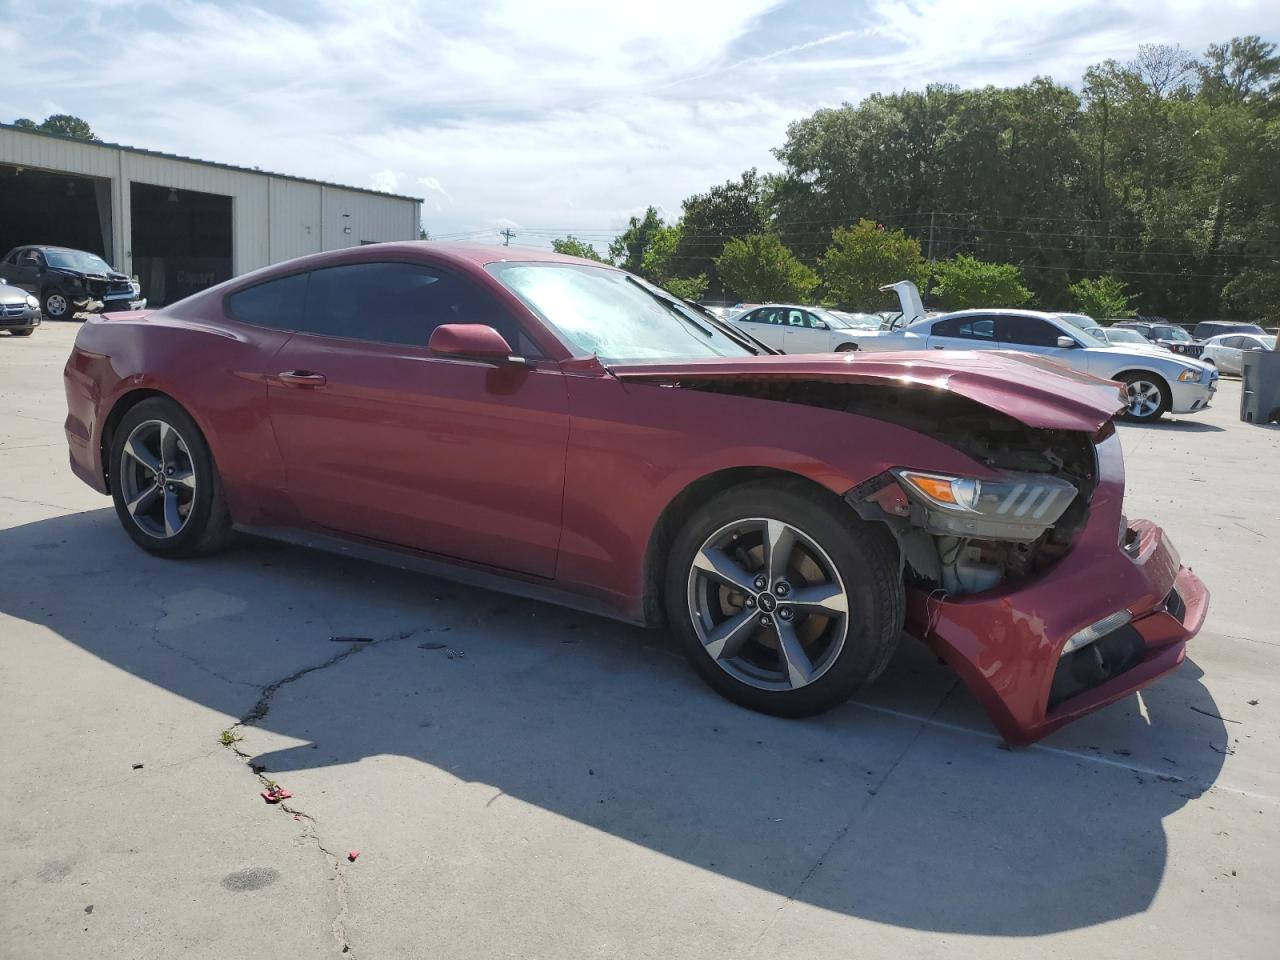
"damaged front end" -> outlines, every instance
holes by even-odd
[[[929,432],[999,472],[997,480],[949,476],[909,466],[888,470],[849,491],[845,498],[863,518],[886,522],[900,543],[908,592],[907,630],[930,644],[970,686],[1008,742],[1019,744],[1037,740],[1068,721],[1121,698],[1176,668],[1185,658],[1185,642],[1199,630],[1207,611],[1208,594],[1157,526],[1146,521],[1129,522],[1122,512],[1124,477],[1119,438],[1110,422],[1094,434],[1036,429],[1001,422],[1001,415],[989,410],[981,434],[940,420]]]

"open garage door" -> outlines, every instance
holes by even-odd
[[[132,262],[144,295],[152,307],[168,304],[232,277],[232,197],[132,182],[130,189],[131,199]]]
[[[8,164],[0,165],[0,255],[19,245],[47,245],[62,246],[98,254],[118,268],[111,247],[112,234],[110,180],[50,172]]]

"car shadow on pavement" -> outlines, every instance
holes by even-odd
[[[1166,417],[1156,421],[1146,422],[1123,421],[1124,427],[1158,431],[1196,433],[1215,432],[1219,433],[1224,432],[1224,428],[1214,424],[1193,420],[1172,418]]]
[[[38,624],[137,679],[232,717],[263,713],[245,741],[273,744],[252,759],[275,776],[349,777],[343,767],[393,755],[419,762],[391,786],[382,778],[345,798],[353,817],[383,818],[416,803],[433,809],[423,820],[449,832],[451,818],[485,813],[428,786],[445,777],[492,787],[492,803],[503,795],[722,876],[829,910],[910,928],[970,934],[1024,936],[1079,928],[1139,913],[1149,907],[1164,874],[1168,852],[1162,821],[1214,784],[1229,746],[1224,725],[1195,665],[1061,732],[1044,748],[1004,750],[974,701],[921,645],[906,641],[886,674],[856,702],[809,721],[784,721],[739,709],[708,692],[669,647],[663,634],[357,561],[252,540],[202,561],[166,562],[137,551],[104,508],[0,531],[0,555],[11,568],[0,591],[0,612]],[[295,673],[298,677],[263,700],[263,688]]]

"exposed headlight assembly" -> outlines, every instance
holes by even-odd
[[[1177,379],[1181,382],[1192,382],[1198,380],[1200,377],[1200,371],[1193,368],[1186,368],[1179,374]]]
[[[1034,541],[1060,518],[1077,495],[1077,488],[1063,479],[1037,474],[1006,473],[1000,480],[983,480],[902,469],[892,471],[913,501],[913,517],[929,532],[937,535],[1012,541]]]
[[[40,302],[34,295],[28,295],[26,298],[26,305],[32,309],[40,309]]]

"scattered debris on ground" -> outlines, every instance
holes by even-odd
[[[359,857],[360,851],[356,849],[348,850],[347,857],[348,861],[353,862]]]
[[[1214,712],[1205,710],[1192,705],[1190,709],[1203,715],[1226,722],[1239,724],[1241,721],[1226,718]]]
[[[144,768],[144,763],[139,762],[132,764],[132,770],[140,770]]]
[[[277,785],[272,785],[259,793],[268,804],[275,804],[283,800],[291,798],[293,796],[291,792]]]
[[[330,642],[357,643],[373,643],[375,638],[360,636],[331,636],[329,639]]]

